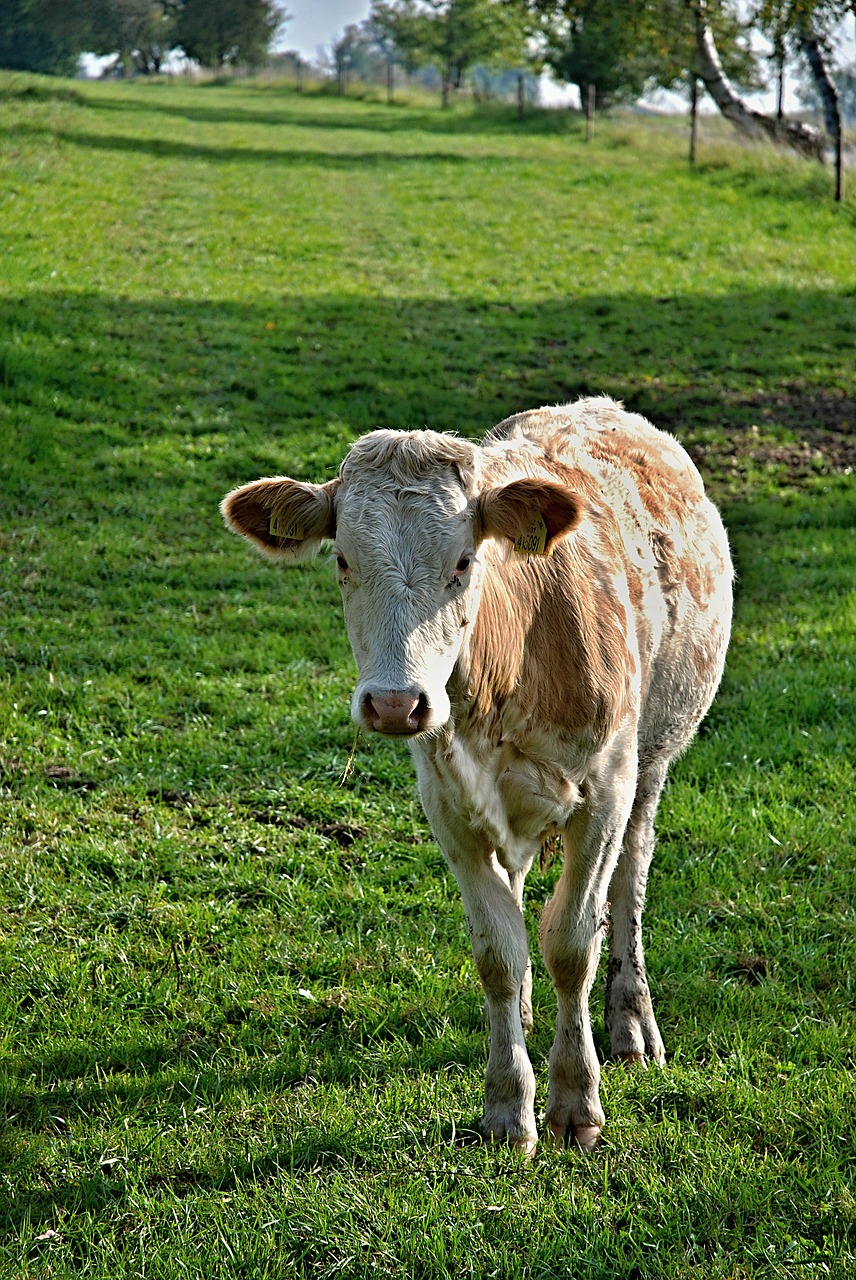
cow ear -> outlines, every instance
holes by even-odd
[[[488,490],[479,498],[479,512],[483,536],[508,539],[520,554],[550,555],[555,545],[579,524],[583,513],[583,503],[580,497],[559,483],[526,478],[503,487]]]
[[[341,482],[338,478],[322,485],[299,482],[283,477],[261,479],[232,491],[223,499],[220,507],[225,523],[230,529],[246,538],[263,553],[275,559],[304,560],[317,553],[321,540],[335,536],[334,496]]]

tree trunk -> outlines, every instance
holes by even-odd
[[[585,105],[586,133],[586,142],[591,142],[594,134],[594,129],[596,105],[596,87],[592,82],[586,86]]]
[[[523,120],[525,113],[525,78],[523,72],[518,72],[517,79],[517,116],[519,120]]]
[[[386,86],[387,94],[387,104],[391,106],[394,101],[394,84],[395,80],[394,65],[392,61],[387,61],[387,68]]]
[[[797,29],[801,47],[807,60],[822,103],[826,129],[834,145],[836,177],[836,202],[842,202],[844,195],[844,129],[839,94],[826,66],[823,49],[817,35],[804,21],[800,21]]]
[[[441,100],[441,107],[444,109],[448,108],[451,84],[452,80],[452,73],[450,61],[447,59],[444,63],[442,77]]]
[[[703,0],[690,0],[694,11],[697,66],[697,72],[720,111],[745,136],[787,146],[807,156],[823,162],[824,157],[824,139],[820,131],[802,123],[768,116],[747,106],[725,74],[706,18]]]
[[[832,140],[836,145],[842,132],[842,122],[839,97],[836,87],[826,67],[822,48],[815,32],[801,20],[798,25],[798,34],[802,50],[808,62],[822,104],[826,130]]]
[[[689,161],[693,166],[696,162],[698,145],[698,77],[691,72],[690,83],[690,140]]]

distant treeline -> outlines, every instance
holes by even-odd
[[[803,105],[822,114],[828,141],[836,142],[842,115],[856,116],[856,68],[842,66],[836,54],[836,33],[856,6],[852,0],[662,0],[373,0],[368,18],[336,35],[317,70],[338,78],[340,88],[353,78],[393,86],[395,69],[436,84],[445,105],[466,84],[476,96],[517,93],[519,100],[532,97],[538,74],[547,68],[559,82],[577,86],[583,106],[603,108],[639,97],[657,87],[685,91],[692,102],[702,85],[738,127],[758,127],[739,95],[772,84],[780,88],[776,119],[782,119],[785,73],[795,78]],[[278,0],[3,0],[0,9],[0,68],[73,75],[84,52],[113,57],[115,69],[125,74],[155,75],[175,53],[211,71],[237,66],[258,69],[270,64],[272,47],[290,18]],[[768,52],[758,53],[760,35]]]

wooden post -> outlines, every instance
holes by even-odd
[[[304,82],[304,66],[301,58],[298,55],[296,62],[296,92],[303,92]]]
[[[783,47],[777,54],[778,71],[777,78],[777,103],[776,118],[782,120],[784,117],[785,75],[785,56]]]
[[[517,116],[519,120],[523,120],[525,112],[525,78],[523,72],[518,72],[517,79]]]
[[[594,84],[589,83],[587,89],[585,109],[586,119],[586,142],[591,142],[594,135],[594,125],[596,105],[596,88]]]
[[[844,157],[845,148],[844,129],[844,116],[842,111],[839,120],[839,125],[836,143],[836,189],[835,200],[839,203],[843,201],[845,184],[844,177],[845,164]]]
[[[386,79],[387,97],[387,104],[392,105],[394,98],[394,93],[395,71],[394,64],[391,60],[387,62],[387,75]]]
[[[690,142],[689,161],[691,165],[696,163],[698,144],[698,79],[695,74],[691,73],[690,88]]]

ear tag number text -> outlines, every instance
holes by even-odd
[[[274,512],[270,512],[269,533],[273,536],[294,541],[303,541],[304,537],[304,532],[303,528],[295,524],[288,524],[281,516]]]
[[[536,512],[531,518],[525,528],[520,534],[514,544],[515,552],[519,554],[529,554],[542,555],[546,554],[546,546],[548,531],[545,523],[540,513]]]

